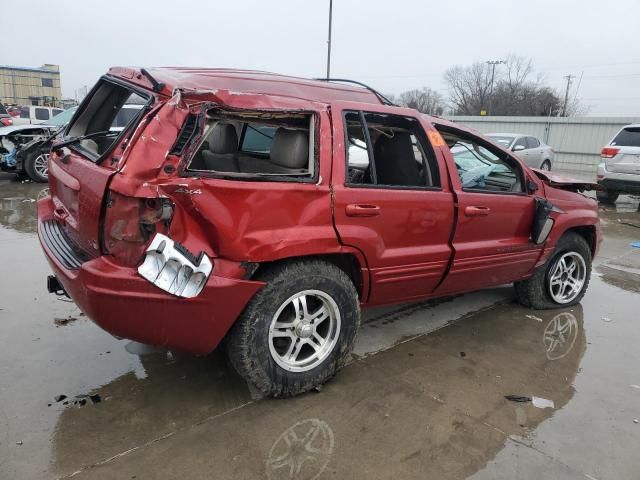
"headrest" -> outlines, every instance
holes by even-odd
[[[308,167],[309,155],[309,144],[307,132],[299,130],[293,130],[280,127],[276,130],[271,147],[270,156],[271,162],[283,167],[295,169],[302,169]]]
[[[238,138],[236,130],[234,126],[230,124],[220,123],[216,123],[208,137],[209,149],[213,154],[225,154],[236,153],[238,149]]]

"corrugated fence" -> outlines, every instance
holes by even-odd
[[[597,165],[600,161],[600,151],[623,126],[634,123],[640,123],[640,117],[521,117],[477,116],[448,116],[449,120],[463,124],[482,133],[521,133],[536,136],[552,147],[555,152],[553,169],[591,174],[595,173]]]

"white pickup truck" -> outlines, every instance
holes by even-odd
[[[37,124],[46,123],[54,116],[62,112],[64,110],[60,108],[41,106],[25,106],[20,108],[20,115],[12,118],[14,125]]]

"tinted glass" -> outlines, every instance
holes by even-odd
[[[527,137],[527,144],[528,148],[536,148],[540,146],[540,143],[538,139],[534,137]]]
[[[516,142],[513,147],[523,146],[526,150],[527,146],[526,139],[525,137],[520,137]]]
[[[267,154],[270,152],[271,146],[276,129],[276,127],[261,125],[255,125],[247,124],[242,143],[241,151],[248,152],[263,153]]]
[[[7,114],[7,110],[6,109],[2,103],[0,103],[0,114]]]
[[[30,118],[30,112],[28,107],[21,107],[20,110],[20,118]]]
[[[640,127],[630,127],[622,129],[620,132],[614,139],[611,143],[611,145],[616,146],[625,146],[640,147]]]
[[[48,120],[49,118],[49,110],[44,108],[36,108],[35,111],[35,118],[38,120]]]

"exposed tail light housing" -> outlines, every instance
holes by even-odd
[[[167,233],[173,214],[173,205],[167,198],[143,198],[129,197],[110,190],[107,202],[103,230],[102,246],[104,253],[112,255],[123,265],[132,267],[139,265],[147,247],[156,233]]]
[[[158,233],[147,249],[144,262],[138,269],[138,273],[143,277],[166,292],[180,297],[189,298],[197,296],[203,288],[213,268],[211,261],[202,250],[197,256],[192,253],[179,243],[175,242],[165,235]]]
[[[620,149],[615,147],[604,147],[601,152],[601,157],[607,159],[615,157],[618,153],[619,153]]]

